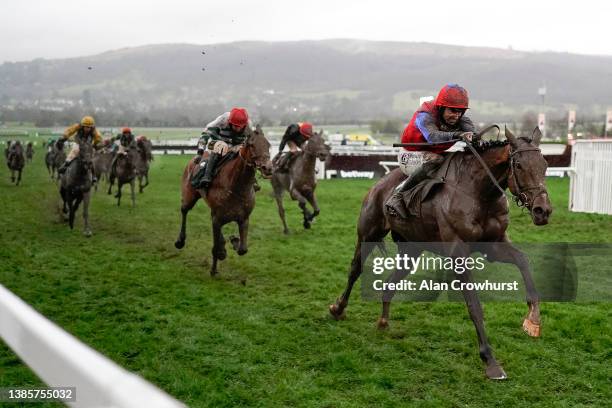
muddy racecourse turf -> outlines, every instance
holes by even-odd
[[[357,284],[344,322],[331,321],[326,307],[343,291],[355,241],[355,225],[362,199],[373,180],[333,180],[319,182],[318,193],[322,213],[309,232],[302,229],[298,205],[285,199],[290,235],[284,236],[269,182],[263,181],[251,219],[248,255],[240,257],[228,247],[228,258],[220,264],[220,276],[210,278],[211,226],[207,207],[201,201],[189,215],[186,247],[180,252],[173,247],[179,228],[179,179],[188,156],[157,156],[151,167],[151,185],[137,197],[134,210],[126,199],[119,209],[114,198],[101,189],[93,195],[90,216],[94,236],[88,240],[81,235],[82,219],[79,211],[73,232],[59,218],[59,193],[44,169],[44,153],[38,148],[33,163],[25,166],[21,187],[12,187],[4,160],[0,169],[0,204],[3,212],[0,231],[0,282],[59,325],[130,371],[135,372],[191,406],[464,406],[605,406],[610,399],[611,304],[603,303],[583,304],[546,303],[542,304],[543,338],[529,338],[520,327],[527,308],[524,303],[488,303],[484,305],[487,332],[496,356],[510,377],[505,383],[485,380],[474,329],[463,303],[393,303],[390,329],[380,333],[375,327],[381,304],[362,300]],[[547,185],[555,209],[548,227],[533,227],[530,218],[512,206],[509,236],[516,242],[609,242],[612,232],[612,216],[570,213],[567,209],[569,179],[550,178]],[[0,387],[14,386],[29,387],[43,384],[0,340]],[[224,229],[226,238],[237,230],[234,226]],[[26,406],[60,406],[53,403]]]

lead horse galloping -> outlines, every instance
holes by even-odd
[[[219,165],[217,174],[207,189],[194,189],[190,183],[191,175],[198,170],[198,164],[195,157],[188,163],[184,171],[181,182],[182,198],[181,212],[182,218],[180,233],[175,243],[175,248],[180,249],[184,247],[186,238],[186,223],[187,215],[200,198],[204,198],[211,210],[213,233],[213,243],[212,252],[213,260],[210,272],[212,276],[217,275],[217,261],[226,259],[225,239],[222,233],[222,227],[231,222],[236,222],[239,229],[239,237],[230,237],[230,241],[234,250],[240,255],[246,254],[248,249],[247,240],[249,221],[249,217],[255,205],[255,193],[254,189],[256,169],[260,170],[264,177],[270,177],[272,166],[270,159],[270,144],[265,137],[261,129],[258,125],[255,130],[239,148],[238,154],[226,162]]]
[[[528,312],[522,326],[529,336],[540,336],[540,318],[539,301],[526,256],[511,244],[506,232],[509,222],[509,210],[505,190],[509,189],[518,205],[523,206],[528,210],[535,225],[546,225],[552,210],[545,184],[545,175],[547,164],[538,146],[542,135],[537,127],[531,137],[515,137],[509,130],[505,131],[506,140],[502,142],[484,142],[479,148],[481,157],[476,150],[454,153],[453,163],[443,175],[443,167],[433,177],[446,179],[434,196],[422,202],[421,217],[398,218],[387,215],[384,210],[384,204],[399,183],[407,177],[397,168],[372,187],[364,199],[358,224],[358,237],[345,291],[328,309],[335,319],[343,319],[352,288],[362,271],[362,262],[371,252],[370,246],[365,246],[362,253],[362,242],[381,242],[391,230],[394,242],[446,242],[456,244],[453,256],[468,256],[474,250],[463,243],[494,242],[504,243],[503,249],[487,253],[489,261],[515,264],[520,270],[526,287]],[[475,291],[463,290],[463,295],[478,336],[480,355],[486,366],[486,376],[491,379],[506,379],[506,373],[495,359],[484,329],[483,310]],[[393,294],[387,292],[383,298],[382,313],[377,326],[382,329],[388,326],[390,302]],[[392,280],[401,279],[407,272],[398,270],[391,276]],[[458,275],[462,283],[471,281],[470,272]],[[416,257],[419,253],[409,254]]]

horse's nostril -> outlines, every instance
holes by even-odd
[[[533,212],[534,214],[539,216],[544,214],[544,211],[542,207],[535,207],[533,210]]]

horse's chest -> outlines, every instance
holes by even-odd
[[[474,242],[485,240],[496,240],[503,235],[507,228],[508,224],[508,207],[505,199],[494,202],[485,204],[472,200],[464,201],[462,205],[451,206],[447,220],[450,220],[452,227],[464,241]]]

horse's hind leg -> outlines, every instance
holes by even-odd
[[[486,375],[489,379],[502,380],[508,378],[502,367],[494,358],[492,349],[488,341],[485,331],[483,310],[475,290],[471,290],[463,289],[462,291],[468,310],[471,319],[476,329],[479,343],[479,347],[480,357],[486,365]],[[458,275],[463,287],[463,284],[471,282],[471,272],[467,270]]]
[[[123,185],[123,183],[121,183],[118,179],[117,188],[117,192],[115,195],[115,196],[117,199],[117,206],[120,206],[120,202],[122,194],[121,190]]]
[[[84,229],[83,234],[87,237],[91,237],[92,233],[89,222],[89,212],[90,196],[90,192],[88,192],[83,195],[83,213]]]
[[[21,180],[22,171],[20,168],[18,171],[18,175],[16,185],[19,185]]]
[[[487,246],[487,261],[494,262],[511,263],[516,265],[519,269],[522,275],[525,284],[526,294],[526,298],[529,309],[528,313],[523,322],[523,330],[530,336],[535,337],[539,337],[541,333],[541,326],[539,302],[539,296],[536,290],[531,273],[528,260],[522,252],[511,244],[506,235],[503,242]]]
[[[112,188],[114,183],[115,177],[111,172],[108,183],[109,184],[107,194],[110,195],[112,194]]]
[[[277,193],[275,190],[274,196],[275,194],[275,199],[277,204],[279,215],[281,219],[283,226],[283,230],[284,234],[288,234],[289,230],[286,221],[285,214],[285,210],[283,204],[283,192]]]
[[[249,220],[248,218],[238,223],[239,230],[239,234],[240,238],[234,237],[235,236],[230,237],[230,241],[235,251],[241,256],[247,253],[248,249],[247,242]]]

